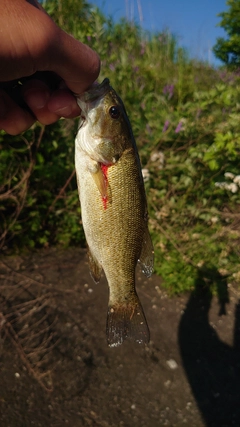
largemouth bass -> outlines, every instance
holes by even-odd
[[[106,78],[100,85],[94,86],[78,98],[78,103],[82,111],[78,130],[75,142],[75,162],[83,226],[88,246],[88,255],[90,271],[95,282],[99,282],[102,270],[104,271],[109,287],[109,302],[106,332],[109,346],[118,346],[126,339],[134,340],[139,343],[145,343],[149,341],[149,331],[142,307],[135,289],[135,270],[138,260],[145,275],[150,276],[153,270],[153,248],[148,229],[148,217],[146,197],[139,158],[130,123],[122,101],[110,85]]]

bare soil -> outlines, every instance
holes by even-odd
[[[124,426],[128,427],[139,426],[151,427],[164,426],[219,427],[240,426],[240,327],[239,292],[233,285],[228,288],[229,303],[223,300],[222,304],[206,290],[178,297],[169,297],[157,276],[147,279],[137,270],[137,289],[145,311],[151,333],[151,341],[147,347],[128,342],[117,348],[108,348],[105,335],[105,328],[108,297],[108,288],[105,278],[96,286],[89,275],[85,250],[73,248],[68,250],[46,249],[31,254],[11,257],[1,256],[0,262],[0,427],[62,427],[66,426],[77,427],[94,426],[109,427]]]

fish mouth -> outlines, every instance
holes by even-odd
[[[88,91],[85,92],[80,96],[78,98],[79,103],[84,102],[94,101],[94,100],[104,96],[110,89],[110,82],[108,78],[106,78],[99,84],[94,84],[90,87]]]

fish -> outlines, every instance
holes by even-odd
[[[135,272],[138,261],[146,276],[150,277],[153,271],[154,257],[153,245],[148,228],[148,215],[147,202],[139,157],[130,122],[122,100],[111,86],[109,79],[105,78],[101,84],[95,84],[76,99],[81,109],[79,125],[75,140],[75,166],[81,210],[82,222],[88,248],[88,262],[92,279],[98,284],[103,271],[105,274],[109,289],[109,299],[106,329],[107,342],[110,347],[116,347],[120,345],[127,339],[144,345],[149,342],[150,334],[144,312],[135,288]]]

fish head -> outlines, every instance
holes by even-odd
[[[86,92],[78,98],[77,102],[81,109],[80,123],[78,133],[76,138],[82,150],[90,156],[94,160],[107,165],[116,163],[124,151],[131,143],[133,137],[131,127],[122,101],[111,86],[108,79],[104,79],[102,83],[98,85],[94,85]]]

